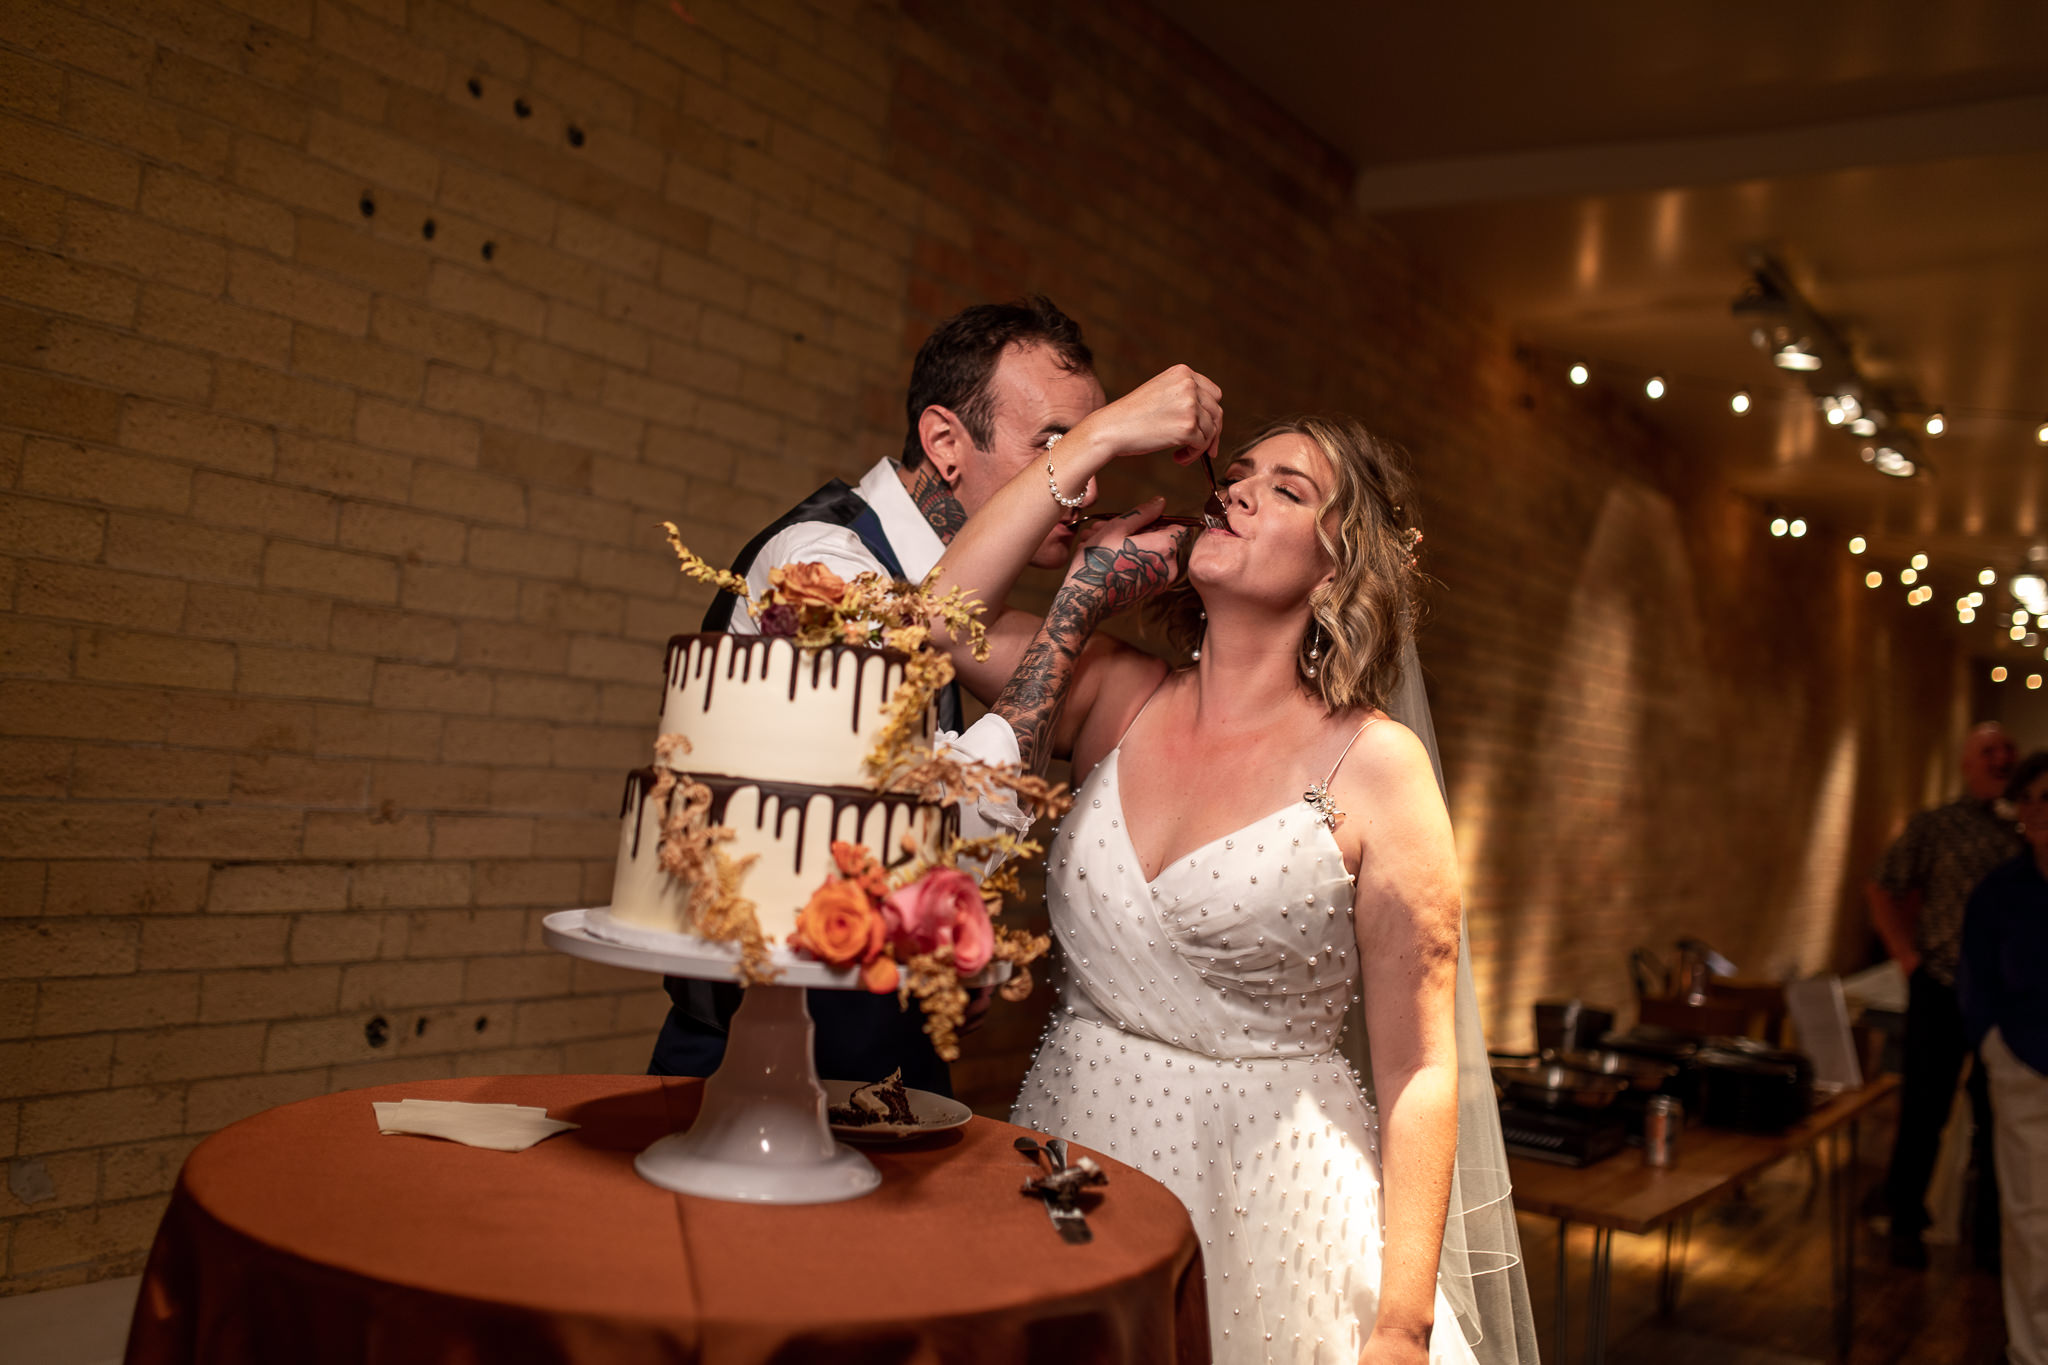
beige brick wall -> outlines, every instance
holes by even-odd
[[[1300,406],[1351,408],[1416,450],[1438,595],[1426,648],[1437,693],[1490,1016],[1516,1042],[1530,998],[1567,988],[1616,999],[1623,948],[1693,927],[1759,970],[1854,956],[1849,884],[1891,820],[1923,796],[1957,721],[1946,647],[1860,592],[1828,545],[1760,542],[1753,510],[1717,491],[1658,437],[1522,362],[1505,332],[1344,205],[1345,167],[1137,1],[1031,9],[847,0],[12,0],[0,13],[0,1160],[55,1185],[50,1199],[0,1193],[0,1293],[134,1270],[183,1155],[205,1133],[261,1108],[348,1086],[477,1072],[639,1070],[663,1003],[645,980],[543,952],[539,916],[606,896],[620,775],[648,745],[661,640],[700,614],[652,529],[671,517],[702,552],[723,557],[826,472],[852,473],[897,446],[907,357],[931,321],[970,300],[1046,288],[1087,325],[1112,392],[1187,358],[1224,382],[1234,423]],[[984,1106],[1014,1087],[1034,1014],[1000,1013],[958,1075]]]

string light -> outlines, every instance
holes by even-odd
[[[1988,567],[1981,570],[1978,575],[1978,581],[1980,585],[1989,586],[1996,582],[1996,571]]]
[[[1750,410],[1751,404],[1750,395],[1745,391],[1737,390],[1730,399],[1730,407],[1735,414],[1743,414]]]
[[[1645,385],[1645,393],[1652,400],[1662,399],[1666,391],[1666,383],[1660,376],[1652,376]],[[2043,431],[2048,433],[2048,425],[2044,425]],[[2044,441],[2048,441],[2048,436],[2043,436]]]
[[[2028,613],[2023,609],[2017,609],[2012,612],[2010,620],[2014,625],[2024,625],[2028,618]]]
[[[2029,690],[2038,690],[2041,685],[2042,679],[2040,674],[2029,674],[2026,679],[2026,685]]]
[[[1851,554],[1860,555],[1867,549],[1867,542],[1863,537],[1857,536],[1850,539],[1848,543],[1848,549]]]
[[[1803,519],[1795,518],[1789,524],[1789,534],[1795,538],[1803,537],[1807,531],[1807,524]]]
[[[1928,568],[1928,557],[1923,553],[1917,553],[1912,556],[1910,563],[1915,570],[1924,570]]]
[[[2008,670],[2002,665],[1993,667],[1990,672],[1990,680],[1995,683],[2002,683],[2008,678]]]
[[[1781,517],[1773,519],[1769,526],[1770,534],[1774,537],[1782,537],[1788,533],[1789,525],[1786,519]]]
[[[1974,608],[1981,607],[1984,602],[1984,596],[1982,592],[1978,591],[1973,591],[1964,599],[1970,607]]]
[[[1917,571],[1911,568],[1900,571],[1899,580],[1902,584],[1909,585],[1914,584],[1917,579]]]
[[[1975,619],[1975,612],[1966,607],[1958,610],[1957,615],[1959,623],[1967,625],[1973,623]]]
[[[2027,633],[2026,628],[2022,625],[2014,625],[2009,628],[2008,634],[2010,639],[2016,641],[2022,640]]]
[[[1883,583],[1883,575],[1879,572],[1873,570],[1866,574],[1864,581],[1867,588],[1875,589]]]
[[[2037,429],[2035,433],[2035,438],[2040,444],[2048,445],[2048,422],[2043,422]]]
[[[1930,437],[1939,437],[1946,431],[1946,423],[1943,414],[1938,411],[1933,413],[1926,419],[1923,429],[1926,435]]]
[[[1590,377],[1590,372],[1586,364],[1582,362],[1574,362],[1568,371],[1568,379],[1573,386],[1582,386],[1587,383]]]

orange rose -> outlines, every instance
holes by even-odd
[[[789,940],[790,944],[835,967],[870,963],[880,955],[886,938],[884,922],[865,892],[856,882],[830,879],[817,890],[799,913],[796,928]]]
[[[837,606],[842,600],[847,590],[846,582],[822,564],[803,562],[778,567],[770,570],[770,581],[783,601],[798,606],[810,605]]]

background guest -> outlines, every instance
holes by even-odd
[[[1925,1198],[1963,1062],[1970,1052],[1955,991],[1963,913],[1970,894],[1991,870],[2024,849],[2010,822],[1992,809],[2014,771],[2015,746],[1997,724],[1982,724],[1970,731],[1961,755],[1964,794],[1946,804],[1917,814],[1886,852],[1867,893],[1877,930],[1909,979],[1899,1123],[1886,1185],[1894,1264],[1917,1268],[1927,1264],[1922,1236],[1928,1224]],[[1997,1255],[1996,1203],[1992,1176],[1990,1104],[1981,1066],[1972,1066],[1970,1092],[1977,1127],[1976,1156],[1980,1185],[1976,1227],[1978,1252],[1988,1258]]]
[[[1985,878],[1967,903],[1958,986],[1966,1032],[1989,1079],[2003,1232],[2002,1289],[2008,1336],[2007,1359],[2015,1365],[2048,1365],[2048,752],[2037,752],[2017,766],[2007,793],[2017,808],[2022,836],[2031,851],[2000,866]]]

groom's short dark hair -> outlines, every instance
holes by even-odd
[[[924,409],[935,404],[948,408],[958,415],[977,448],[985,448],[993,430],[993,398],[989,385],[1003,351],[1011,345],[1044,345],[1052,351],[1063,368],[1071,372],[1092,372],[1093,357],[1079,326],[1043,295],[1034,295],[1014,303],[973,305],[940,324],[919,348],[906,397],[907,429],[900,461],[905,469],[915,469],[925,458],[918,426]]]

